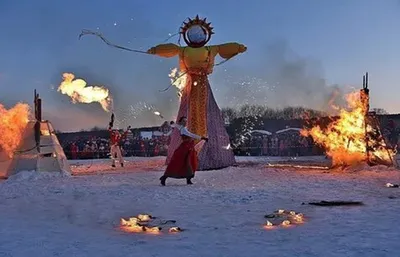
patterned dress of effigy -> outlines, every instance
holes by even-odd
[[[235,164],[235,158],[232,150],[230,147],[230,140],[224,125],[224,120],[221,112],[215,100],[208,80],[208,76],[213,70],[215,57],[219,55],[223,58],[228,59],[247,50],[243,45],[236,43],[228,43],[220,45],[199,47],[198,48],[188,47],[183,47],[173,44],[163,44],[152,48],[152,53],[164,57],[173,57],[179,55],[180,70],[186,74],[186,83],[183,89],[180,106],[177,117],[178,121],[182,116],[186,116],[188,120],[188,128],[191,132],[204,137],[208,137],[208,142],[204,144],[198,155],[199,161],[199,165],[198,170],[207,170],[224,168]],[[168,149],[168,156],[166,162],[168,164],[174,152],[181,142],[179,131],[174,130],[171,135],[171,140]]]

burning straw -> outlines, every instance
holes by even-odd
[[[331,157],[333,166],[353,165],[362,162],[368,161],[371,157],[386,162],[390,164],[395,152],[388,148],[382,136],[379,135],[377,128],[368,123],[368,105],[362,101],[362,91],[360,92],[354,92],[346,96],[348,108],[339,109],[339,117],[328,125],[327,128],[323,128],[318,125],[311,128],[301,130],[301,135],[306,137],[311,136],[315,142],[326,150],[326,154]]]

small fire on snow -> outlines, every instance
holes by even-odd
[[[156,227],[150,227],[145,225],[144,223],[146,223],[151,220],[151,215],[141,214],[136,217],[130,217],[128,220],[121,218],[120,225],[121,229],[126,232],[135,233],[141,233],[145,232],[147,233],[158,234],[161,230],[161,228],[154,226]]]
[[[17,149],[21,142],[23,138],[23,134],[26,127],[29,121],[30,109],[28,105],[22,103],[18,103],[12,108],[7,110],[1,103],[0,106],[0,143],[0,151],[4,151],[6,155],[10,158],[12,158],[16,149]]]
[[[276,211],[272,214],[265,215],[265,218],[267,218],[267,220],[263,227],[266,229],[273,229],[278,227],[282,227],[287,228],[293,226],[291,225],[296,225],[303,224],[304,222],[304,215],[301,213],[297,213],[294,211],[288,211],[281,209]]]
[[[161,231],[163,229],[159,226],[150,226],[149,223],[150,222],[154,219],[151,215],[145,214],[139,214],[139,215],[135,217],[131,217],[128,219],[121,218],[120,223],[120,229],[123,231],[130,233],[140,233],[159,234]],[[172,227],[168,229],[168,232],[173,233],[182,232],[181,228],[177,227]]]
[[[399,184],[386,183],[386,187],[391,188],[399,188]]]
[[[87,82],[82,79],[75,79],[75,75],[71,73],[63,73],[63,80],[58,89],[61,93],[67,95],[71,97],[73,103],[91,103],[96,102],[100,103],[103,109],[108,112],[112,110],[112,98],[110,94],[108,89],[100,86],[87,86]]]

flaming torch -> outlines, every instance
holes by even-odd
[[[58,89],[58,91],[62,93],[71,97],[73,103],[91,103],[96,102],[100,103],[103,109],[107,112],[111,111],[112,107],[112,98],[110,94],[108,89],[100,86],[87,86],[87,82],[82,79],[75,79],[75,75],[71,73],[63,73],[63,80]]]

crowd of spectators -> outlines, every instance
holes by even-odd
[[[302,137],[298,130],[289,130],[282,133],[276,133],[267,135],[259,134],[252,134],[233,148],[236,155],[255,156],[291,156],[289,157],[304,156],[323,155],[325,150],[314,144],[311,138]],[[69,140],[61,143],[68,158],[73,159],[109,158],[110,153],[109,138],[92,137],[88,138],[77,137],[73,140]],[[143,138],[139,136],[125,138],[121,143],[122,154],[126,157],[133,156],[149,157],[156,156],[166,156],[170,138],[166,132],[161,135],[150,138]],[[390,123],[382,129],[388,145],[395,148],[400,149],[400,142],[398,139],[399,131],[394,124]]]
[[[108,158],[110,154],[109,138],[91,137],[93,138],[76,138],[70,141],[61,143],[63,146],[68,159],[87,159]],[[121,143],[121,148],[123,156],[127,157],[134,156],[148,157],[166,155],[168,144],[168,136],[158,136],[160,137],[144,138],[137,137],[124,139]]]
[[[245,141],[235,150],[235,154],[239,155],[256,156],[288,156],[292,157],[301,156],[305,156],[320,155],[324,153],[322,149],[314,144],[312,139],[300,136],[301,135],[297,132],[288,132],[269,136],[263,135],[254,135]]]

